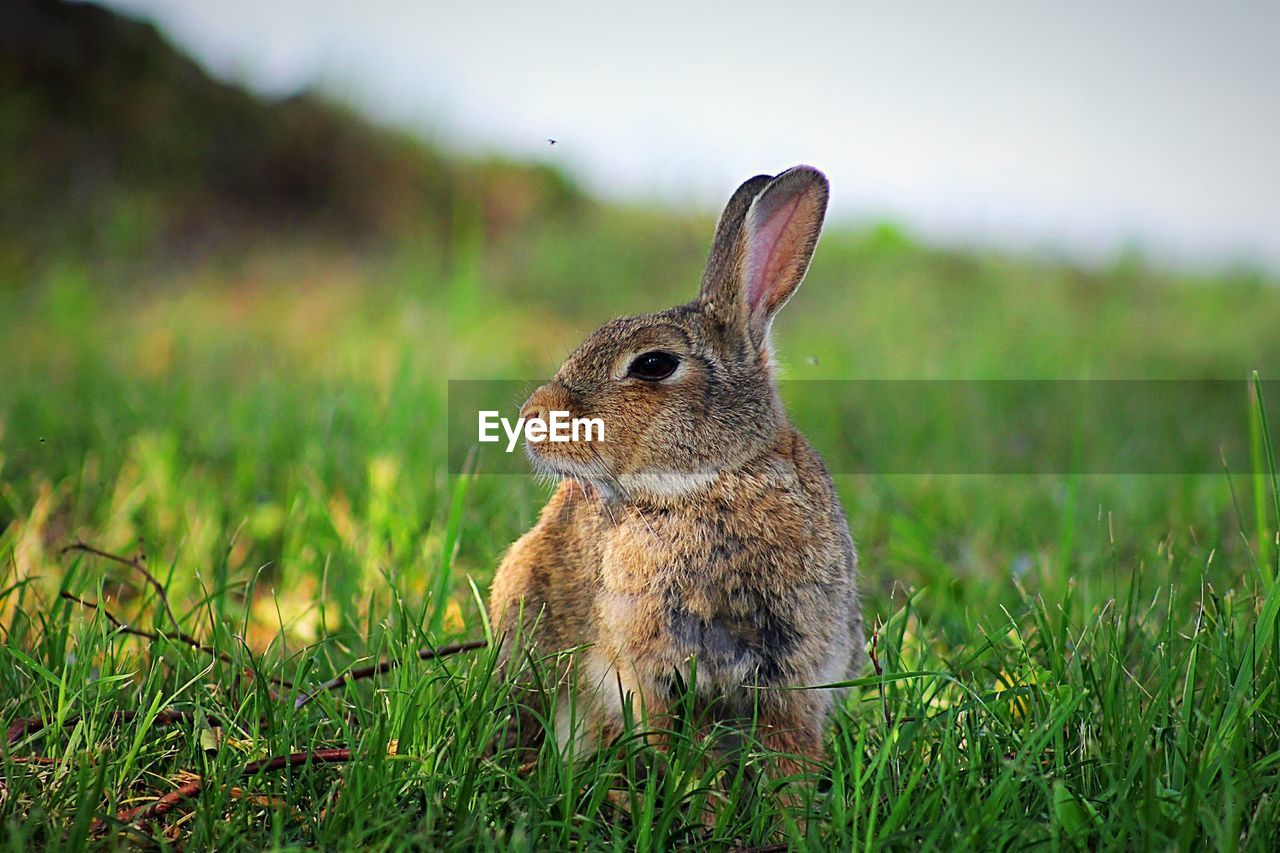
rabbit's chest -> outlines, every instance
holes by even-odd
[[[647,690],[663,694],[671,689],[677,671],[687,684],[694,678],[695,666],[698,692],[725,696],[743,691],[745,685],[760,681],[778,668],[778,658],[772,651],[784,652],[787,634],[784,622],[765,601],[765,592],[752,586],[750,574],[740,570],[731,560],[709,561],[706,554],[656,543],[647,533],[643,538],[622,537],[603,550],[596,611],[600,633],[618,658],[634,670]]]

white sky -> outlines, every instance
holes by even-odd
[[[826,170],[833,183],[833,215],[848,219],[888,217],[934,239],[1065,250],[1084,258],[1105,258],[1127,246],[1141,245],[1158,261],[1200,264],[1255,260],[1280,269],[1280,4],[1270,0],[1206,2],[1131,0],[840,2],[655,2],[348,0],[110,0],[112,5],[150,18],[218,75],[278,94],[316,83],[385,121],[429,132],[456,147],[476,147],[554,161],[601,193],[717,208],[741,179],[806,161]]]

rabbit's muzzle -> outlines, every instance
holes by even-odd
[[[559,382],[552,381],[536,389],[519,412],[525,424],[526,450],[535,462],[553,469],[560,475],[581,476],[586,472],[581,469],[583,465],[601,464],[599,449],[587,445],[603,443],[603,426],[597,432],[588,428],[579,429],[572,423],[583,416],[582,403],[571,390]],[[544,440],[527,440],[535,433],[546,435]]]
[[[574,415],[576,401],[569,389],[557,382],[552,381],[536,389],[526,402],[521,410],[520,415],[527,423],[538,420],[548,423],[551,411],[564,411]]]

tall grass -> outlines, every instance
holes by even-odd
[[[819,785],[757,790],[748,774],[678,728],[667,751],[649,748],[641,722],[608,751],[570,761],[549,744],[533,759],[491,747],[506,725],[511,702],[489,652],[420,661],[416,650],[486,633],[481,603],[503,548],[533,522],[546,491],[529,478],[448,475],[444,434],[447,379],[543,375],[584,332],[613,312],[671,304],[696,282],[701,242],[639,219],[609,264],[599,259],[616,219],[572,241],[553,227],[502,247],[460,238],[457,262],[336,257],[306,245],[190,270],[180,279],[124,297],[99,289],[90,270],[68,263],[35,288],[0,294],[0,717],[43,719],[45,728],[20,732],[0,755],[0,818],[7,847],[83,847],[146,838],[193,846],[656,848],[683,846],[1178,848],[1275,849],[1280,818],[1280,701],[1276,527],[1280,526],[1273,414],[1258,382],[1242,383],[1253,468],[1219,475],[862,475],[837,478],[862,557],[864,598],[879,669],[860,679],[836,717]],[[824,242],[810,279],[778,324],[778,347],[790,377],[1236,377],[1280,363],[1270,318],[1280,315],[1280,292],[1252,280],[1179,282],[1129,268],[1093,274],[1042,264],[938,253],[883,236],[836,235]],[[203,791],[162,819],[130,828],[113,820],[193,778],[204,778]],[[352,761],[246,774],[249,763],[293,752],[350,747]],[[130,567],[62,547],[81,540],[128,557],[141,552],[178,618],[171,624],[158,591]],[[388,657],[403,665],[296,702],[334,675]],[[155,640],[136,638],[64,593],[95,604]],[[180,629],[228,659],[202,653],[176,635]],[[818,402],[794,417],[822,425]],[[748,768],[765,759],[748,746]]]

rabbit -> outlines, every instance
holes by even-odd
[[[799,772],[824,758],[823,734],[839,690],[767,689],[827,684],[859,676],[865,657],[855,546],[825,463],[788,421],[776,388],[770,322],[800,285],[815,249],[828,202],[829,182],[819,170],[802,164],[774,176],[753,176],[734,192],[718,222],[697,299],[665,311],[607,321],[570,354],[553,379],[533,392],[520,413],[526,420],[547,420],[553,410],[604,421],[603,441],[524,442],[534,469],[560,481],[534,527],[509,548],[493,580],[489,609],[493,631],[504,638],[499,658],[509,667],[522,644],[543,656],[577,648],[550,691],[554,705],[543,709],[563,746],[601,747],[620,733],[629,712],[660,722],[684,684],[714,722],[752,726],[784,774]]]

